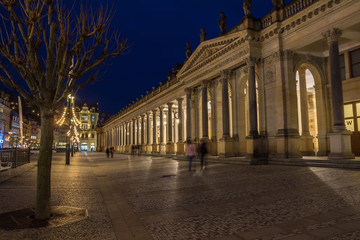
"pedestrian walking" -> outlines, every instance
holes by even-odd
[[[111,158],[113,158],[114,150],[115,152],[114,148],[115,147],[110,147]]]
[[[191,171],[192,166],[192,162],[195,156],[195,147],[193,143],[192,144],[191,140],[187,140],[185,147],[185,156],[188,158],[189,162],[189,171]],[[194,163],[194,167],[196,167],[195,161]]]
[[[109,148],[106,148],[106,153],[108,159],[109,157],[110,152]]]
[[[201,168],[202,170],[204,165],[205,170],[207,165],[205,157],[208,152],[207,147],[206,141],[203,138],[200,145],[200,158],[201,164]]]

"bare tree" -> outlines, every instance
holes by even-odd
[[[79,15],[73,16],[72,10],[64,10],[61,0],[0,0],[0,10],[2,25],[0,31],[0,80],[6,85],[15,90],[27,101],[40,108],[41,116],[41,132],[40,153],[38,161],[37,184],[37,192],[35,214],[35,219],[48,219],[51,213],[50,198],[51,193],[50,184],[54,121],[54,113],[59,104],[63,103],[69,93],[83,87],[94,79],[87,74],[110,58],[123,54],[128,47],[126,40],[120,41],[118,35],[109,34],[109,27],[113,13],[107,8],[102,8],[94,15],[90,9],[81,9]],[[79,80],[84,76],[89,77],[84,81]]]

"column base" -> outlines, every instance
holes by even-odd
[[[164,143],[160,143],[159,146],[159,150],[160,154],[166,154],[166,144]]]
[[[330,153],[328,156],[329,159],[354,159],[355,155],[351,152],[351,137],[350,139],[351,132],[347,130],[343,131],[344,132],[329,133],[330,141]]]
[[[153,144],[151,145],[152,147],[151,154],[158,154],[159,152],[158,146],[160,145],[157,144]]]
[[[166,145],[166,154],[174,154],[175,150],[174,152],[174,143],[172,142],[168,142]]]
[[[216,156],[218,155],[217,140],[213,139],[209,141],[208,144],[208,153],[211,155]]]
[[[311,136],[308,132],[307,134],[303,134],[300,139],[300,150],[302,155],[305,156],[313,156],[315,155],[313,141],[313,136]]]
[[[279,129],[276,136],[277,148],[276,158],[302,158],[302,155],[300,151],[300,137],[297,129]]]
[[[230,157],[235,156],[234,149],[233,150],[234,146],[232,139],[228,138],[221,138],[217,144],[218,154],[221,157]]]
[[[147,154],[151,154],[152,152],[152,144],[147,144],[146,147],[146,152]]]
[[[318,141],[318,152],[315,154],[318,156],[326,156],[328,155],[330,151],[329,150],[329,138],[325,135],[319,135],[319,133],[317,137]]]
[[[176,142],[177,148],[176,156],[177,155],[183,155],[184,153],[184,143],[182,142],[178,142],[177,144]]]
[[[251,160],[250,163],[252,165],[258,165],[267,164],[267,154],[266,154],[263,142],[263,138],[260,136],[247,136],[246,139],[246,144],[247,148],[246,157],[247,158]]]

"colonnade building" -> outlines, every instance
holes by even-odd
[[[334,159],[350,159],[360,154],[360,0],[298,0],[285,5],[283,1],[273,1],[274,9],[261,19],[255,19],[248,11],[241,22],[216,38],[202,41],[173,78],[149,92],[108,120],[98,131],[98,145],[102,151],[107,147],[114,146],[117,151],[130,153],[132,145],[139,145],[142,153],[161,155],[184,154],[184,141],[189,139],[193,141],[207,140],[210,154],[224,157],[233,156],[247,156],[255,164],[274,158],[300,158],[306,155],[327,156]]]

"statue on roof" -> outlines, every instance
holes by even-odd
[[[227,22],[225,14],[222,12],[220,12],[220,18],[218,19],[218,23],[221,31],[221,35],[225,33],[226,31],[226,26]]]
[[[272,2],[274,6],[276,9],[283,8],[284,4],[284,0],[272,0]]]
[[[206,33],[202,27],[200,30],[201,31],[200,36],[200,43],[204,41],[205,41],[206,35]]]
[[[191,56],[192,52],[191,47],[189,42],[187,40],[186,45],[186,59],[187,59]]]
[[[252,14],[250,10],[251,10],[252,2],[251,0],[243,0],[243,9],[246,17],[248,17],[252,16]]]

